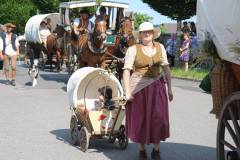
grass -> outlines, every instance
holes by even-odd
[[[209,72],[209,70],[199,69],[189,69],[188,73],[187,71],[186,73],[183,68],[176,67],[172,67],[174,68],[171,68],[171,71],[172,77],[181,78],[183,78],[195,80],[202,80]]]

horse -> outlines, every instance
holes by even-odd
[[[44,53],[47,53],[47,49],[44,46],[44,45],[38,43],[28,42],[27,43],[27,47],[28,55],[30,62],[28,63],[29,67],[28,73],[32,79],[32,85],[33,87],[37,85],[37,80],[39,72],[39,60],[41,56],[42,58],[42,66],[43,64],[44,59],[43,57]]]
[[[77,56],[79,68],[85,67],[88,66],[106,68],[105,58],[105,54],[107,49],[107,47],[105,44],[106,39],[107,35],[106,36],[107,25],[106,21],[101,19],[101,20],[96,21],[96,23],[94,27],[93,33],[84,33],[79,35],[79,36],[72,32],[72,37],[76,37],[72,39],[72,48]]]
[[[61,38],[63,37],[64,29],[62,26],[57,25],[55,30],[53,31],[56,32],[52,34],[47,37],[47,47],[46,47],[42,44],[41,43],[27,42],[28,54],[30,61],[28,74],[32,77],[32,85],[33,87],[37,85],[37,79],[39,72],[39,62],[43,70],[47,61],[50,63],[50,70],[52,70],[53,58],[55,55],[56,59],[56,67],[58,72],[59,70],[60,72],[63,61],[64,54],[63,52],[63,48],[61,44]],[[47,55],[47,60],[45,60],[45,55]],[[41,60],[41,61],[38,60],[42,59]]]
[[[132,16],[130,15],[129,17],[125,17],[121,19],[119,33],[116,37],[115,42],[115,46],[111,54],[108,54],[108,57],[112,57],[111,58],[113,62],[114,59],[117,60],[115,66],[116,73],[116,77],[120,80],[122,79],[123,71],[124,59],[127,49],[132,46],[136,43],[135,39],[133,35]]]

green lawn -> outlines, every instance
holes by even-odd
[[[186,73],[183,68],[182,68],[175,67],[171,68],[171,71],[172,77],[183,78],[191,79],[196,80],[202,80],[209,72],[209,70],[197,69],[189,69],[188,73],[187,71]]]

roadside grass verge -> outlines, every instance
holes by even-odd
[[[202,80],[209,72],[209,70],[203,69],[189,69],[188,72],[185,72],[183,68],[178,67],[175,67],[171,68],[171,73],[172,77],[179,78],[189,79],[196,80]]]

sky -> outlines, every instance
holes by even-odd
[[[164,23],[176,23],[176,21],[174,21],[167,17],[162,15],[159,13],[150,8],[146,3],[144,3],[140,0],[111,0],[113,1],[120,2],[124,2],[129,4],[129,7],[127,11],[132,11],[141,13],[146,14],[153,18],[152,22],[156,25]],[[195,16],[190,19],[186,20],[187,21],[196,21],[196,16]]]

